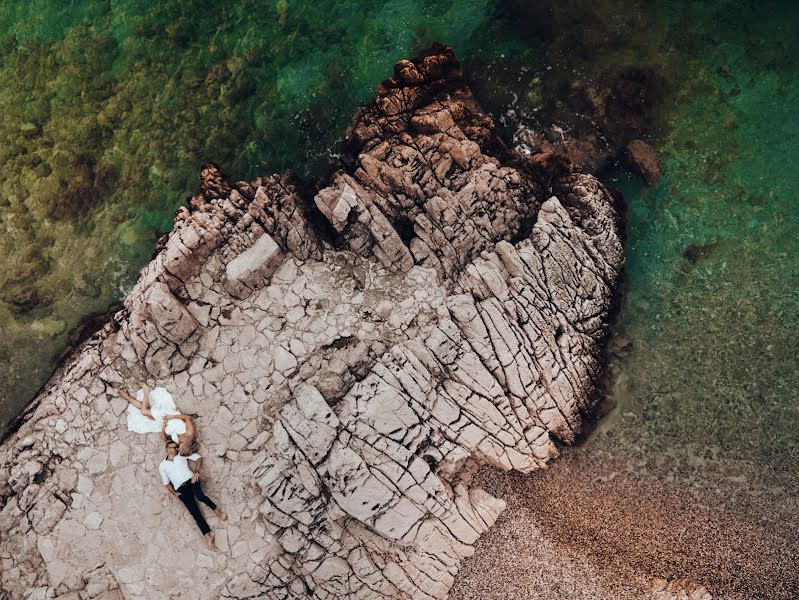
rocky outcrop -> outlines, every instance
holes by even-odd
[[[593,177],[554,169],[548,156],[523,157],[504,148],[494,135],[492,120],[480,112],[449,49],[436,47],[411,61],[401,61],[370,105],[359,112],[347,137],[348,166],[332,175],[327,186],[311,196],[291,174],[230,184],[213,164],[202,171],[202,192],[177,212],[174,228],[114,319],[79,348],[54,376],[20,426],[0,447],[0,597],[147,598],[444,598],[474,542],[493,524],[505,504],[470,483],[479,464],[526,472],[545,467],[560,443],[574,442],[593,403],[608,315],[624,257],[614,199]],[[229,522],[216,528],[220,553],[208,551],[182,506],[164,492],[156,471],[162,454],[158,437],[131,434],[125,428],[125,404],[111,390],[141,380],[170,389],[182,411],[195,415],[205,460],[205,488],[230,514]]]

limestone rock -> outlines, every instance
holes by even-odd
[[[595,398],[608,317],[624,257],[615,200],[594,177],[572,172],[568,164],[551,155],[521,156],[495,139],[492,120],[477,107],[450,49],[437,46],[410,61],[401,61],[371,103],[357,114],[346,141],[350,167],[333,173],[324,187],[313,191],[290,174],[230,184],[213,164],[203,169],[200,192],[176,216],[175,224],[114,319],[70,355],[41,393],[19,429],[0,445],[0,597],[271,598],[445,598],[463,559],[505,506],[471,483],[479,465],[528,472],[542,467],[578,435]],[[128,433],[124,405],[110,388],[142,379],[171,391],[178,407],[195,414],[203,456],[204,490],[230,514],[225,524],[210,519],[221,552],[210,553],[182,505],[164,492],[156,469],[163,452],[158,437]]]
[[[253,289],[257,289],[263,286],[282,261],[282,252],[278,246],[268,234],[262,234],[254,244],[226,265],[224,284],[226,291],[232,296],[239,299],[243,299],[250,295]]]

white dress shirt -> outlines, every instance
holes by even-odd
[[[191,479],[193,472],[188,466],[187,461],[190,460],[196,461],[202,457],[198,453],[194,453],[188,457],[177,454],[172,460],[164,459],[159,466],[159,471],[164,485],[171,484],[176,491],[182,484]]]

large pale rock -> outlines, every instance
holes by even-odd
[[[243,299],[249,296],[254,289],[258,289],[264,286],[282,261],[283,253],[269,234],[263,234],[256,241],[253,246],[241,253],[226,266],[225,277],[223,284],[227,292],[232,296],[239,299]]]
[[[156,326],[162,338],[176,344],[184,342],[196,331],[199,325],[183,304],[178,301],[165,284],[161,283],[156,283],[148,289],[143,305],[143,317]]]
[[[173,294],[169,287],[161,281],[155,281],[143,291],[141,296],[130,302],[131,312],[128,329],[131,342],[138,358],[142,360],[147,371],[154,376],[162,377],[183,370],[196,349],[199,324],[192,314]]]
[[[125,301],[125,309],[67,359],[36,400],[19,429],[0,445],[0,597],[170,598],[445,598],[463,560],[504,509],[504,503],[472,485],[472,472],[481,465],[530,473],[557,455],[557,444],[574,441],[594,400],[608,315],[623,259],[618,217],[610,194],[591,176],[575,174],[546,156],[521,157],[495,141],[491,119],[479,112],[450,50],[439,46],[410,61],[402,61],[371,104],[358,113],[346,141],[352,167],[333,174],[324,188],[308,194],[290,174],[230,184],[213,164],[202,169],[202,191],[177,213],[175,225]],[[163,451],[158,437],[127,433],[125,407],[112,388],[139,380],[149,372],[149,383],[169,389],[181,409],[195,413],[204,457],[204,488],[231,516],[226,524],[210,518],[220,552],[210,553],[182,505],[164,492],[156,470]]]

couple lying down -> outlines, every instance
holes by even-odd
[[[207,523],[197,503],[198,500],[207,505],[223,521],[227,520],[227,516],[202,490],[199,471],[203,463],[202,457],[194,451],[196,446],[196,437],[194,425],[190,417],[179,412],[169,392],[160,386],[151,390],[144,382],[134,398],[124,390],[117,389],[117,394],[128,401],[127,416],[128,430],[140,433],[153,433],[160,432],[166,447],[166,457],[159,466],[160,475],[168,493],[179,498],[195,520],[210,550],[214,548],[214,535]],[[188,460],[195,463],[193,470],[188,466]]]

